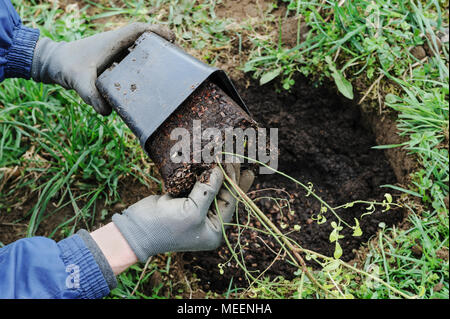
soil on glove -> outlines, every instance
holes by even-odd
[[[254,82],[247,89],[241,85],[238,89],[256,121],[266,128],[279,127],[279,170],[305,184],[312,183],[315,193],[333,207],[357,200],[383,202],[385,192],[393,193],[391,189],[380,188],[380,184],[396,184],[396,177],[382,150],[371,149],[377,144],[371,130],[364,126],[359,108],[342,98],[338,97],[332,88],[313,88],[306,79],[299,78],[290,93],[279,89],[277,84],[269,84],[261,87]],[[329,236],[332,230],[331,223],[337,219],[329,212],[325,213],[326,222],[320,225],[312,219],[320,211],[321,205],[300,186],[280,175],[258,175],[248,194],[275,224],[303,247],[331,257],[336,245],[330,243]],[[280,247],[274,239],[255,231],[241,229],[240,236],[237,226],[232,226],[226,232],[232,246],[236,245],[239,236],[240,248],[248,270],[260,272],[268,268],[264,276],[282,276],[287,279],[292,279],[297,269],[289,264],[283,255],[277,257]],[[185,267],[196,274],[204,290],[226,291],[233,279],[233,286],[246,287],[248,283],[242,270],[233,259],[227,247],[224,245],[214,252],[184,253]],[[373,214],[359,218],[366,210],[367,205],[354,205],[353,207],[336,211],[349,225],[355,225],[354,218],[358,218],[363,234],[357,238],[352,236],[353,230],[346,227],[340,233],[346,237],[339,241],[343,251],[342,260],[347,261],[354,257],[354,251],[376,233],[382,223],[387,226],[400,222],[403,218],[403,211],[394,209],[384,212],[379,206]],[[259,222],[253,218],[249,221],[247,212],[241,207],[238,223],[260,228]],[[223,274],[220,274],[219,264],[223,265]]]

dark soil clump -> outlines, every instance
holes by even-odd
[[[253,83],[246,89],[242,87],[238,89],[255,118],[263,127],[279,127],[279,170],[306,184],[311,181],[315,193],[333,207],[357,200],[382,202],[387,189],[379,186],[396,183],[396,177],[383,152],[370,148],[376,145],[372,132],[363,125],[359,108],[338,97],[332,89],[313,88],[306,79],[300,78],[290,92],[278,89],[277,83],[263,86]],[[283,231],[303,247],[331,257],[336,246],[328,241],[332,228],[330,224],[337,219],[329,212],[325,213],[326,222],[320,225],[312,219],[321,209],[320,202],[307,194],[304,189],[281,175],[258,175],[249,194],[265,214]],[[236,286],[247,286],[245,275],[233,259],[227,247],[223,246],[212,252],[184,253],[187,268],[196,273],[204,289],[222,292],[229,288],[230,280]],[[277,276],[292,279],[296,270],[282,255],[272,264],[280,248],[275,239],[254,231],[241,229],[240,240],[243,258],[249,271],[262,271],[271,266],[264,274],[273,278]],[[382,222],[387,226],[400,222],[403,218],[403,211],[393,209],[383,213],[380,205],[373,214],[359,218],[366,210],[367,205],[355,205],[350,208],[338,210],[339,215],[351,225],[355,225],[354,217],[359,219],[363,235],[358,237],[352,236],[353,230],[345,227],[340,233],[346,237],[339,241],[343,251],[342,259],[348,261],[354,257],[354,250],[369,239],[377,230]],[[233,247],[238,241],[238,229],[235,225],[227,230],[228,237]],[[245,224],[249,222],[246,210],[240,209],[239,224]],[[249,226],[258,227],[259,222],[252,218]],[[220,274],[219,264],[223,264],[223,274]],[[277,198],[279,206],[274,200],[263,197]]]
[[[203,173],[215,165],[213,161],[203,161],[205,153],[209,150],[211,155],[221,151],[224,130],[228,127],[246,129],[250,127],[257,128],[257,123],[238,105],[229,97],[218,86],[211,82],[206,82],[199,87],[157,130],[149,139],[146,144],[146,148],[150,156],[160,171],[166,192],[175,197],[188,195],[195,183]],[[189,151],[184,151],[178,147],[180,140],[173,140],[170,133],[179,128],[184,128],[189,134]],[[218,129],[222,134],[215,137],[205,137],[206,129]],[[196,143],[194,138],[201,139]]]

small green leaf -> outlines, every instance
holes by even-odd
[[[105,220],[106,217],[108,213],[108,210],[104,209],[102,209],[101,212],[101,220]]]
[[[327,220],[325,216],[321,215],[319,217],[319,221],[318,219],[317,224],[322,224],[326,222]]]
[[[385,98],[385,102],[388,104],[392,104],[398,101],[399,99],[398,97],[393,94],[389,93],[390,94],[387,94]]]
[[[392,203],[392,198],[391,194],[387,193],[384,194],[386,195],[384,195],[388,203]]]
[[[360,227],[358,226],[354,228],[354,231],[352,235],[355,237],[358,237],[362,235],[362,231]]]
[[[273,70],[266,73],[261,76],[260,81],[260,85],[262,85],[269,82],[275,78],[281,73],[282,69],[280,68]]]
[[[341,247],[339,243],[337,241],[336,244],[334,253],[334,257],[335,259],[339,259],[342,255],[343,252]]]
[[[335,65],[334,63],[329,56],[326,56],[325,59],[329,67],[332,72],[332,77],[333,77],[339,91],[347,98],[352,100],[354,96],[353,93],[353,89],[352,85],[343,75],[341,71],[337,70]]]
[[[222,276],[224,274],[224,270],[223,269],[224,265],[220,263],[218,264],[219,272]]]
[[[329,238],[329,240],[331,243],[338,240],[338,234],[337,229],[335,229],[330,233]]]
[[[323,271],[328,272],[332,271],[336,269],[340,266],[340,262],[337,260],[333,260],[324,267],[323,266]]]
[[[418,297],[421,297],[425,294],[425,290],[426,291],[424,286],[419,286],[420,290],[419,291]]]
[[[181,25],[182,24],[183,16],[181,15],[176,15],[173,20],[173,24],[177,25]]]
[[[354,96],[353,93],[353,88],[351,83],[344,77],[342,73],[336,70],[332,74],[333,77],[339,91],[347,98],[351,100],[352,100]]]

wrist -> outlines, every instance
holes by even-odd
[[[102,252],[109,264],[114,274],[117,275],[124,271],[133,264],[137,263],[138,259],[136,255],[131,248],[128,243],[119,230],[113,223],[109,223],[93,232],[90,234]]]

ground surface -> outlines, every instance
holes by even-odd
[[[285,92],[277,93],[276,84],[261,86],[253,84],[247,89],[241,87],[240,91],[254,117],[265,127],[279,127],[279,170],[304,183],[312,182],[317,194],[333,207],[357,200],[373,200],[382,201],[386,190],[378,186],[385,184],[395,184],[396,177],[383,151],[370,149],[377,144],[370,128],[364,126],[359,109],[344,99],[340,99],[330,88],[315,88],[305,79],[299,78],[291,93]],[[292,232],[290,236],[306,248],[330,256],[334,253],[334,244],[329,243],[329,235],[332,229],[330,223],[336,218],[331,218],[331,214],[326,214],[327,222],[321,225],[311,219],[320,209],[320,203],[310,196],[306,197],[306,191],[280,174],[258,176],[249,194],[277,226],[288,225],[283,231]],[[186,267],[194,271],[202,280],[205,290],[223,291],[228,288],[231,278],[236,285],[246,285],[243,271],[232,261],[228,263],[231,256],[227,247],[222,247],[218,252],[194,253],[185,254]],[[263,270],[270,266],[277,254],[279,246],[274,239],[263,236],[254,231],[246,230],[240,234],[240,241],[244,249],[244,258],[250,271]],[[342,234],[346,237],[342,240],[343,254],[342,259],[348,261],[354,257],[354,250],[369,239],[377,230],[380,222],[391,225],[402,220],[403,211],[382,212],[379,208],[376,212],[361,219],[362,237],[351,237],[351,229],[344,229]],[[292,280],[296,268],[291,266],[281,258],[265,273],[271,276],[280,275]],[[354,225],[354,217],[358,218],[366,209],[360,205],[340,211],[341,216],[350,224]],[[236,244],[238,236],[237,226],[228,230],[228,235],[232,244]],[[247,215],[242,209],[239,224],[247,224]],[[217,264],[225,264],[224,273],[220,274]],[[275,201],[266,197],[285,199],[279,201],[280,209]],[[251,221],[250,226],[259,227],[258,222]],[[294,225],[300,225],[301,231],[294,231]],[[296,213],[290,214],[290,209]]]
[[[279,170],[304,183],[311,182],[317,194],[333,207],[357,200],[373,200],[382,201],[386,190],[378,187],[384,184],[394,184],[409,172],[404,166],[404,154],[399,153],[388,156],[395,167],[392,168],[383,151],[370,148],[378,144],[370,125],[358,108],[345,99],[337,96],[334,89],[325,87],[315,88],[306,78],[298,78],[292,92],[279,91],[277,82],[261,87],[248,78],[238,81],[238,89],[255,119],[263,126],[279,128]],[[287,225],[283,232],[291,232],[290,236],[304,247],[329,256],[333,255],[334,245],[329,242],[330,224],[335,218],[326,213],[327,223],[320,225],[311,219],[320,209],[320,203],[311,197],[307,197],[304,189],[281,175],[258,175],[249,195],[277,226]],[[224,292],[228,287],[232,278],[236,286],[246,286],[246,280],[243,272],[232,259],[228,248],[224,246],[217,251],[179,254],[179,265],[200,279],[199,288],[204,291]],[[253,231],[247,230],[240,233],[240,242],[244,249],[246,265],[250,271],[262,271],[270,266],[265,275],[293,278],[296,269],[279,256],[279,260],[271,265],[279,249],[279,245],[272,239]],[[379,208],[376,212],[361,219],[362,237],[351,237],[352,230],[344,228],[342,234],[346,236],[340,243],[343,249],[343,260],[348,261],[354,257],[354,252],[376,232],[381,221],[389,226],[402,220],[403,211],[393,210],[383,213]],[[119,183],[119,192],[125,200],[113,206],[106,206],[99,202],[96,208],[94,229],[108,222],[110,216],[157,190],[151,190],[130,177]],[[37,198],[32,198],[0,218],[0,241],[7,244],[24,236],[27,224],[26,212],[35,204]],[[69,206],[56,214],[51,215],[41,223],[37,235],[49,236],[59,224],[73,215],[73,207]],[[361,204],[341,211],[341,217],[352,225],[365,209]],[[234,225],[227,233],[233,245],[237,243],[238,229]],[[245,225],[248,221],[246,211],[241,209],[239,222]],[[64,234],[57,232],[52,237],[58,240],[64,238]],[[225,264],[224,273],[220,274],[218,264]],[[379,139],[390,133],[384,128]],[[381,125],[378,120],[371,125],[375,128]],[[261,226],[252,220],[250,226]],[[293,230],[296,225],[301,227],[300,231]],[[145,288],[151,292],[153,284]],[[102,217],[102,211],[109,213]],[[394,170],[399,172],[397,178]],[[279,199],[278,204],[273,198]]]
[[[397,91],[388,90],[391,83],[377,74],[367,83],[365,72],[352,82],[356,94],[353,102],[343,99],[334,84],[326,83],[320,90],[304,79],[298,79],[291,92],[279,91],[277,82],[261,87],[248,79],[251,72],[260,70],[258,77],[283,64],[288,74],[299,71],[277,47],[279,34],[286,49],[298,45],[297,26],[300,21],[300,42],[310,28],[319,35],[332,36],[339,42],[344,37],[352,43],[370,40],[370,34],[350,31],[358,28],[362,17],[350,17],[342,14],[369,1],[336,2],[336,6],[345,5],[344,11],[322,10],[323,24],[312,22],[305,29],[303,19],[299,21],[286,11],[286,1],[277,1],[278,8],[271,9],[272,1],[260,0],[205,2],[215,4],[215,17],[195,20],[193,12],[200,8],[183,9],[178,0],[158,2],[165,3],[151,12],[178,32],[178,40],[188,52],[223,69],[237,82],[239,90],[257,120],[267,127],[280,127],[280,169],[303,182],[312,182],[317,193],[333,206],[353,200],[382,200],[384,192],[393,190],[378,188],[383,184],[393,184],[422,193],[421,186],[431,187],[432,181],[412,179],[409,174],[420,170],[421,164],[416,155],[408,157],[404,148],[393,148],[382,151],[370,149],[374,145],[398,144],[410,140],[408,136],[399,137],[397,114],[385,105],[384,99],[387,92],[399,95]],[[95,229],[110,221],[112,213],[119,212],[146,196],[162,193],[159,184],[151,181],[146,187],[129,172],[144,180],[161,179],[147,158],[134,167],[114,172],[118,178],[118,185],[109,187],[81,215],[74,202],[62,208],[57,204],[71,201],[62,189],[50,197],[42,190],[51,177],[40,177],[49,168],[64,169],[64,162],[50,165],[49,155],[23,136],[24,154],[19,155],[27,166],[16,163],[0,163],[7,168],[6,178],[0,179],[0,193],[10,191],[6,202],[0,202],[0,244],[7,244],[25,236],[30,222],[30,211],[44,195],[50,199],[35,235],[50,236],[57,240],[67,237],[80,228]],[[408,198],[418,204],[398,229],[385,229],[367,242],[382,222],[388,225],[399,222],[404,213],[400,211],[378,212],[361,218],[362,237],[352,237],[350,230],[344,227],[345,238],[340,240],[344,260],[355,258],[358,268],[367,271],[378,265],[380,269],[387,267],[386,273],[380,273],[380,278],[411,295],[448,298],[448,170],[447,179],[441,178],[447,188],[444,210],[436,205],[436,214],[413,196]],[[237,268],[226,246],[216,252],[156,255],[147,268],[137,265],[119,277],[119,288],[110,295],[122,298],[139,297],[210,297],[209,290],[222,292],[228,289],[231,278],[237,286],[246,286],[243,270]],[[331,215],[325,213],[328,222],[319,226],[311,217],[321,206],[292,182],[276,175],[258,177],[250,193],[257,203],[281,230],[304,246],[327,255],[333,254],[333,246],[329,242]],[[240,239],[248,269],[262,271],[270,265],[277,253],[277,244],[263,235],[245,230]],[[21,115],[31,109],[24,94],[31,92],[31,101],[35,102],[34,87],[19,86],[12,92],[4,82],[5,93],[0,103],[0,109],[6,101],[23,108],[15,114],[2,113],[5,118],[35,124],[35,120],[27,122]],[[96,26],[111,22],[106,28],[114,28],[132,21],[148,21],[130,2],[113,1],[127,10],[122,14],[97,17],[89,22]],[[85,30],[70,23],[77,14],[67,6],[56,18],[51,15],[39,20],[36,25],[49,21],[47,28],[58,34],[66,29],[66,40],[73,40],[73,33]],[[392,298],[391,292],[348,278],[345,272],[338,284],[343,290],[350,284],[350,294],[364,298]],[[316,74],[325,74],[330,70],[321,66],[329,49],[326,45],[312,50],[319,55],[315,58],[308,57],[300,73],[307,74],[314,80]],[[94,189],[99,187],[99,179],[79,177],[86,172],[86,164],[67,186],[75,197],[84,193],[79,186],[87,183]],[[127,168],[132,154],[140,154],[138,145],[129,142],[135,138],[131,134],[118,144],[115,159],[124,147]],[[291,279],[296,269],[285,262],[277,261],[266,273],[272,278],[278,274]],[[405,38],[396,39],[388,51],[402,44],[406,54],[411,46],[427,45],[426,41],[405,34]],[[43,9],[15,0],[15,5],[34,10],[28,17],[46,17],[42,12],[49,14],[48,3],[42,2]],[[76,102],[58,95],[67,110],[76,109],[75,114],[69,114],[74,123],[86,123],[75,116],[83,110]],[[338,211],[344,219],[353,225],[353,217],[366,210],[364,205]],[[422,70],[436,81],[424,56],[420,61],[412,60],[407,69]],[[276,58],[277,63],[264,63],[248,70],[245,77],[242,69],[249,59]],[[446,111],[446,125],[443,130],[445,154],[448,162],[448,80],[447,76]],[[386,33],[395,25],[399,10],[404,13],[404,8],[386,10],[393,15],[386,19]],[[260,199],[264,196],[289,199],[290,209],[283,207],[280,212],[272,200]],[[111,2],[101,0],[105,8],[89,6],[88,15],[109,13]],[[20,176],[31,183],[31,192],[27,186],[15,191],[15,182],[20,181]],[[403,17],[421,20],[421,10],[408,10]],[[429,159],[427,174],[435,173],[438,156]],[[104,194],[115,190],[121,197],[107,204]],[[423,122],[412,123],[418,138],[425,141],[428,135],[419,133]],[[67,139],[61,139],[62,146],[81,145],[67,133]],[[231,243],[237,243],[236,226],[227,230]],[[180,25],[168,14],[173,11],[187,19]],[[400,69],[408,55],[404,54],[387,67],[394,65]],[[341,61],[342,55],[332,54],[340,69],[348,60]],[[323,297],[315,288],[302,296]],[[92,152],[86,161],[90,163],[104,152]],[[444,109],[429,102],[425,112]],[[179,35],[189,30],[196,35],[182,40]],[[219,19],[232,19],[223,32]],[[101,172],[110,177],[107,165],[99,165]],[[68,0],[69,4],[83,6],[86,2]],[[311,2],[319,8],[333,2]],[[240,223],[246,223],[246,212],[242,209]],[[424,102],[421,90],[411,92]],[[68,155],[78,154],[82,148],[72,148]],[[385,8],[386,2],[370,1],[381,8]],[[3,134],[14,129],[3,123]],[[354,48],[346,42],[341,53]],[[120,135],[118,129],[109,137],[114,140]],[[87,201],[77,200],[78,207],[85,207]],[[344,72],[348,79],[353,79],[349,68]],[[375,109],[374,113],[360,113],[360,108],[364,110]],[[282,292],[277,298],[293,297]],[[375,58],[382,56],[381,44]],[[418,23],[409,21],[416,32]],[[206,48],[197,45],[202,41],[208,43]],[[46,127],[40,119],[37,128]],[[354,106],[363,97],[365,103]],[[218,264],[224,264],[222,276]],[[47,108],[55,113],[51,102]],[[57,88],[48,95],[57,95]],[[355,28],[346,29],[356,21]],[[15,142],[8,144],[12,151]],[[418,188],[410,188],[413,181]],[[377,246],[379,237],[383,245]],[[301,275],[298,271],[294,283]],[[281,206],[287,202],[279,199]],[[299,232],[294,226],[302,226]]]

